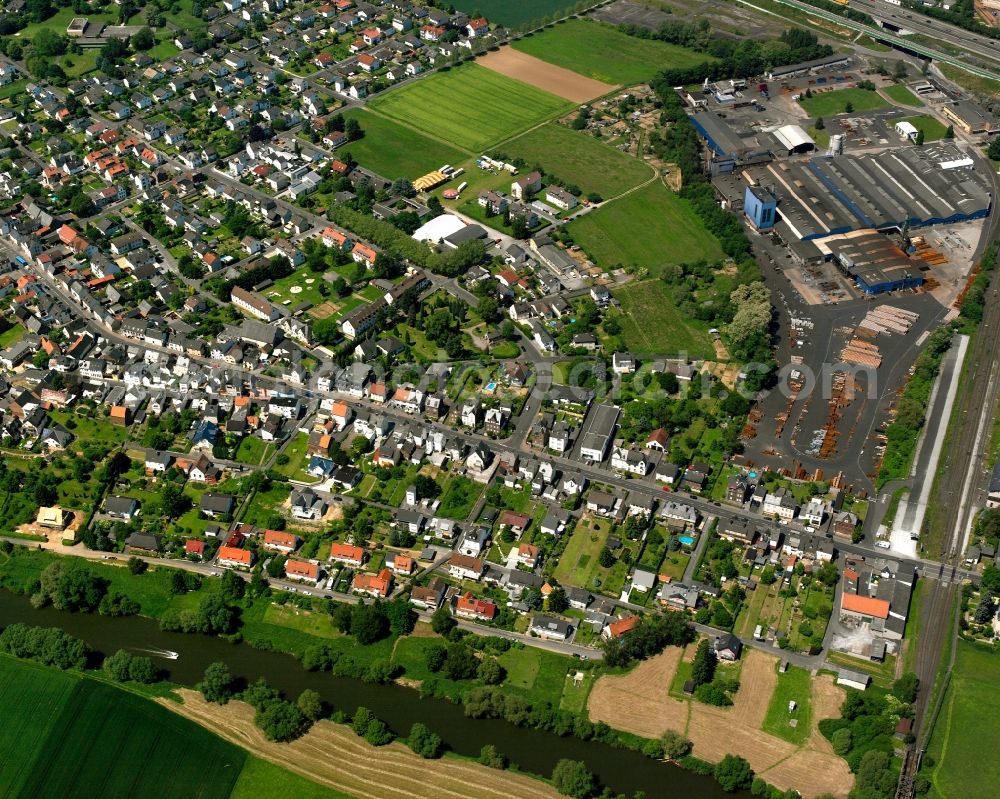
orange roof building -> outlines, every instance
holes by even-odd
[[[331,544],[330,557],[331,560],[355,566],[360,566],[364,562],[365,552],[362,548],[358,546],[339,543],[335,543]]]
[[[355,575],[352,584],[352,590],[359,593],[363,593],[384,598],[388,596],[392,586],[393,578],[392,572],[388,568],[384,568],[376,574],[368,574],[360,573]]]
[[[493,601],[476,597],[471,592],[467,592],[456,600],[455,611],[455,615],[460,617],[480,620],[491,621],[496,617],[497,607]]]
[[[242,568],[249,568],[253,563],[253,552],[249,550],[227,546],[222,546],[219,550],[217,559],[218,565]]]
[[[271,550],[283,552],[291,552],[297,549],[300,541],[296,535],[282,531],[267,529],[264,533],[264,547]]]
[[[320,569],[318,564],[307,561],[293,559],[289,559],[285,564],[285,569],[286,577],[290,579],[303,580],[318,582],[320,575]]]
[[[842,596],[842,611],[870,618],[887,619],[889,615],[890,603],[886,600],[870,597],[865,597],[845,592]]]

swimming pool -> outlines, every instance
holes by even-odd
[[[491,381],[485,386],[485,390],[490,392],[494,391],[497,387],[497,383],[495,381]]]
[[[695,543],[695,539],[690,536],[680,536],[678,539],[681,544],[686,546],[690,546]]]

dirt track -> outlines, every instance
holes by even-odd
[[[730,708],[720,708],[675,699],[667,693],[682,654],[681,650],[671,647],[658,656],[642,663],[626,675],[601,677],[592,690],[588,704],[591,719],[645,737],[658,737],[669,728],[687,735],[694,745],[693,755],[715,763],[730,752],[745,757],[758,774],[780,789],[795,788],[807,797],[828,793],[845,797],[854,782],[845,760],[834,755],[828,743],[814,726],[807,742],[800,747],[760,730],[777,680],[776,659],[754,649],[745,655],[740,677],[740,687]],[[813,679],[812,692],[814,725],[821,719],[837,716],[844,692],[835,686],[831,677],[824,676]]]
[[[618,87],[589,78],[567,69],[551,64],[507,46],[503,46],[497,51],[488,53],[476,60],[477,64],[575,103],[582,103],[603,95]]]
[[[318,723],[302,738],[287,744],[270,743],[253,724],[253,708],[241,702],[231,702],[224,706],[208,703],[194,690],[180,689],[184,704],[158,699],[163,706],[200,724],[226,739],[249,750],[254,754],[330,788],[364,799],[506,799],[512,796],[527,799],[556,799],[559,795],[553,788],[535,779],[458,760],[424,760],[399,743],[375,748],[358,737],[346,726],[323,721]]]

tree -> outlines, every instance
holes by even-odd
[[[753,781],[753,772],[748,762],[743,757],[728,754],[715,766],[715,777],[724,791],[731,792],[748,789]]]
[[[254,722],[269,740],[279,742],[292,740],[300,736],[306,727],[305,719],[297,706],[285,700],[275,699],[265,704],[255,715]]]
[[[445,636],[453,630],[457,626],[457,622],[452,616],[449,609],[444,605],[436,610],[432,616],[431,621],[432,630],[439,635]]]
[[[75,194],[69,202],[69,211],[81,219],[92,215],[96,209],[93,202],[88,195],[81,191]]]
[[[469,646],[462,641],[457,641],[450,644],[447,648],[447,655],[442,672],[450,679],[457,680],[470,679],[476,675],[479,663]]]
[[[896,80],[901,81],[906,79],[908,75],[908,71],[906,63],[901,59],[896,61],[894,67],[893,76]]]
[[[197,630],[205,634],[214,635],[229,633],[232,629],[237,617],[233,608],[228,605],[220,594],[211,594],[203,598],[199,606],[197,616]]]
[[[148,564],[140,558],[133,556],[127,561],[127,566],[131,574],[136,575],[142,575],[148,568]]]
[[[155,38],[151,29],[147,27],[142,27],[137,33],[130,37],[129,42],[134,49],[139,52],[143,52],[148,50],[155,46]]]
[[[441,754],[443,743],[441,737],[432,731],[424,724],[419,721],[412,725],[410,733],[407,739],[407,744],[413,752],[426,759],[438,758]]]
[[[825,130],[825,123],[822,117],[816,119],[814,126],[816,130]]]
[[[487,658],[481,661],[477,669],[477,676],[485,685],[497,685],[503,682],[506,676],[506,671],[496,658]]]
[[[296,703],[299,710],[304,717],[311,721],[315,721],[323,717],[324,713],[324,705],[319,693],[311,689],[305,689],[298,698]]]
[[[668,729],[661,738],[661,742],[663,749],[663,754],[665,758],[673,760],[678,760],[690,753],[692,746],[692,742],[676,731]]]
[[[224,662],[214,662],[207,667],[203,675],[203,679],[196,687],[207,701],[225,705],[234,694],[234,679],[228,667]]]
[[[955,133],[953,125],[948,125],[943,138],[947,140],[951,140],[955,138]]]
[[[564,589],[557,586],[550,593],[547,599],[547,606],[549,610],[556,613],[560,613],[564,611],[570,606]]]
[[[105,595],[100,602],[98,609],[100,614],[112,617],[118,617],[138,614],[141,608],[139,603],[121,591],[115,590]]]
[[[578,799],[586,799],[594,794],[596,787],[596,781],[594,776],[587,768],[585,763],[564,758],[559,760],[553,769],[551,777],[553,785],[559,793]]]
[[[390,631],[389,621],[386,613],[381,603],[377,602],[370,605],[360,603],[352,609],[350,632],[360,644],[366,645],[371,644],[386,637]]]
[[[128,651],[120,649],[113,654],[105,658],[102,666],[105,672],[113,679],[120,682],[128,681],[129,677],[129,668],[132,661],[133,657]]]
[[[228,603],[237,602],[244,596],[246,588],[246,583],[241,576],[234,572],[226,570],[222,576],[220,593],[223,599]]]
[[[852,113],[854,112],[854,108],[853,104],[849,101],[845,104],[844,111],[846,113]]]
[[[158,500],[161,513],[171,519],[176,518],[184,514],[190,506],[191,502],[190,498],[184,494],[182,487],[176,483],[169,481],[165,481],[162,486],[159,493]]]
[[[599,555],[599,563],[601,567],[606,568],[613,566],[616,561],[614,554],[609,548],[605,546],[602,549]]]
[[[158,677],[158,671],[149,657],[143,656],[137,656],[132,658],[129,667],[129,679],[135,682],[146,684],[152,683],[156,681]]]
[[[61,561],[54,561],[42,573],[39,580],[38,600],[42,605],[49,601],[57,610],[91,612],[98,607],[106,589],[106,582],[94,575],[83,565]]]
[[[364,132],[357,120],[353,118],[345,119],[344,128],[344,132],[348,142],[356,141],[364,136]]]
[[[716,664],[715,654],[711,647],[707,639],[700,642],[694,658],[692,662],[692,680],[696,688],[700,686],[711,682],[714,677]]]
[[[916,674],[912,672],[906,672],[897,680],[893,684],[892,689],[892,693],[896,698],[905,703],[910,704],[916,701],[919,689],[919,680]]]
[[[923,129],[918,129],[917,134],[915,138],[915,144],[919,146],[923,145],[925,142],[925,134]]]
[[[831,744],[836,754],[842,756],[848,755],[853,745],[853,736],[850,728],[843,728],[836,731],[831,737]]]

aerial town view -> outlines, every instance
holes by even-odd
[[[724,799],[989,799],[1000,788],[1000,265],[1000,0],[0,0],[0,799]]]

